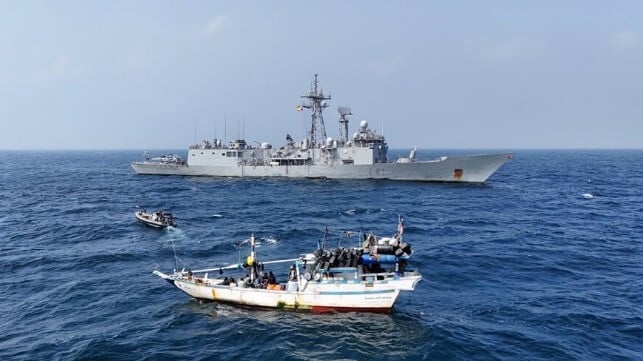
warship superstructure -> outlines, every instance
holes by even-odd
[[[225,144],[222,139],[206,140],[201,144],[190,146],[186,162],[161,162],[147,160],[130,164],[137,174],[232,177],[275,177],[343,179],[381,179],[446,182],[484,182],[512,156],[506,153],[459,156],[444,156],[429,160],[416,160],[416,148],[412,149],[409,156],[391,160],[388,156],[388,146],[382,134],[369,128],[368,121],[360,121],[358,131],[349,136],[348,126],[351,109],[347,107],[339,107],[340,136],[338,140],[327,136],[322,110],[328,107],[329,96],[325,96],[319,85],[316,73],[309,93],[301,97],[303,102],[296,107],[298,111],[309,110],[311,114],[310,127],[306,137],[300,141],[296,141],[288,134],[284,146],[274,147],[266,142],[254,146],[249,144],[243,139],[237,139]]]

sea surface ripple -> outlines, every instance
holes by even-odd
[[[256,360],[643,360],[643,150],[582,151],[551,151],[520,151],[484,185],[436,184],[414,182],[201,178],[165,176],[137,176],[128,163],[141,157],[138,151],[0,151],[0,296],[0,359],[94,360],[99,359],[146,360]],[[195,301],[152,274],[153,269],[169,272],[175,267],[201,268],[238,262],[237,243],[255,233],[260,241],[258,252],[264,259],[290,257],[313,250],[328,227],[330,244],[357,242],[342,237],[343,231],[373,231],[384,236],[395,232],[398,214],[405,218],[405,238],[415,249],[411,264],[425,275],[414,293],[402,293],[390,315],[352,313],[323,315],[282,311],[258,310]],[[178,219],[178,228],[167,231],[152,230],[135,222],[134,213],[138,208],[171,210]]]

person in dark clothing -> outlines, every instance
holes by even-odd
[[[268,284],[277,284],[276,278],[271,270],[268,275]]]

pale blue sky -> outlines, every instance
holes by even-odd
[[[354,115],[349,130],[353,132],[362,118],[384,132],[391,148],[497,148],[514,150],[524,148],[643,148],[643,1],[392,1],[8,1],[0,0],[0,149],[183,149],[197,139],[223,137],[226,118],[228,140],[243,132],[248,141],[283,143],[286,132],[301,140],[307,129],[307,115],[294,111],[300,96],[308,91],[314,73],[319,73],[322,88],[333,97],[325,114],[328,134],[338,137],[337,105],[351,105]]]

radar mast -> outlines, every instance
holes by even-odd
[[[307,99],[308,101],[303,103],[301,106],[312,111],[311,118],[311,126],[309,134],[309,139],[313,147],[317,147],[317,144],[324,143],[327,137],[322,112],[328,105],[325,101],[331,99],[330,95],[326,97],[320,89],[318,92],[318,74],[314,74],[314,81],[311,87],[311,89],[308,95],[301,96],[301,98]],[[321,140],[319,143],[317,131],[321,132]]]
[[[349,142],[348,127],[348,119],[345,117],[348,115],[353,115],[350,107],[342,106],[341,106],[337,109],[340,115],[340,121],[339,119],[340,127],[340,139],[345,143]]]

